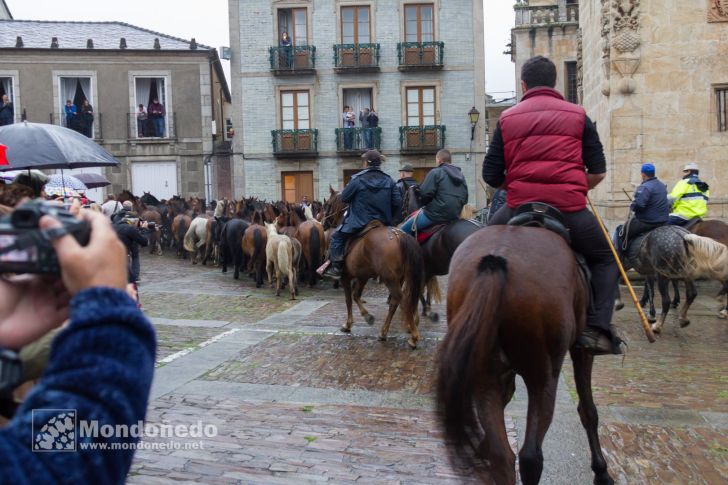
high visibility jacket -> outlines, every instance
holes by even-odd
[[[690,175],[677,182],[669,196],[673,201],[671,216],[676,216],[684,219],[703,218],[707,213],[707,203],[709,199],[709,193],[708,186],[695,175]]]

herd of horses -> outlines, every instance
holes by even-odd
[[[450,274],[447,296],[448,330],[439,349],[436,392],[439,415],[452,460],[467,466],[498,484],[516,484],[516,459],[506,434],[504,410],[515,392],[515,375],[521,375],[528,392],[528,410],[525,440],[517,458],[523,484],[538,484],[543,468],[542,442],[553,418],[558,380],[567,351],[571,357],[579,402],[578,412],[588,437],[595,484],[613,484],[598,438],[598,415],[591,389],[593,355],[573,345],[585,327],[590,291],[588,278],[580,268],[565,238],[545,228],[509,225],[482,227],[474,220],[460,219],[417,239],[395,228],[373,223],[347,245],[342,281],[348,316],[340,330],[351,333],[353,323],[352,308],[354,302],[367,323],[374,324],[374,318],[366,309],[361,295],[370,279],[376,279],[389,290],[388,311],[378,338],[385,340],[398,306],[409,335],[407,342],[414,350],[420,337],[418,304],[422,303],[422,314],[435,321],[430,305],[440,294],[436,276]],[[298,275],[314,287],[331,232],[343,221],[347,207],[339,193],[331,189],[328,199],[307,207],[281,202],[266,202],[253,198],[234,201],[222,200],[210,207],[198,198],[158,201],[148,193],[138,198],[129,193],[120,194],[119,200],[131,200],[143,219],[157,222],[161,229],[152,251],[174,246],[181,257],[190,252],[193,263],[219,262],[224,273],[231,264],[236,279],[243,270],[252,275],[259,288],[267,272],[269,285],[276,281],[276,295],[286,283],[292,298],[296,298]],[[657,282],[663,300],[663,313],[653,329],[660,331],[671,303],[667,290],[669,281],[684,280],[688,291],[679,316],[681,327],[689,323],[686,312],[696,295],[694,280],[715,279],[728,289],[728,225],[718,221],[704,221],[689,230],[672,227],[659,228],[634,243],[624,262],[648,278]],[[414,187],[404,197],[404,214],[410,214],[420,206]]]

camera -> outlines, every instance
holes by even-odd
[[[37,199],[20,204],[12,213],[0,218],[0,273],[23,273],[60,274],[60,269],[55,251],[50,240],[67,233],[73,235],[82,246],[88,244],[90,235],[90,227],[87,222],[78,219],[60,205]],[[51,216],[61,222],[63,230],[40,231],[39,222],[43,215]]]

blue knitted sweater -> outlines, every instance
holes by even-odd
[[[81,420],[102,426],[133,425],[144,419],[154,370],[156,342],[153,328],[132,299],[120,290],[105,288],[91,288],[78,293],[71,302],[71,323],[54,339],[48,365],[39,383],[28,396],[8,426],[0,431],[0,483],[22,484],[27,483],[39,484],[62,483],[85,484],[123,483],[131,465],[134,451],[127,448],[113,450],[83,449],[94,443],[110,447],[112,443],[136,443],[138,438],[84,436],[80,429]],[[39,432],[54,417],[60,414],[59,410],[75,410],[76,428],[65,435],[64,446],[75,440],[76,451],[37,451]],[[44,435],[51,442],[62,437],[52,430]]]

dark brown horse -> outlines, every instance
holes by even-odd
[[[578,410],[589,439],[596,484],[613,484],[599,443],[597,410],[591,394],[592,355],[573,347],[575,340],[585,327],[588,291],[586,282],[567,243],[559,236],[545,229],[507,226],[492,226],[473,234],[458,249],[452,258],[447,300],[448,328],[440,353],[437,386],[437,397],[441,420],[453,460],[466,463],[483,472],[486,466],[496,484],[516,484],[515,459],[506,432],[503,410],[514,394],[516,373],[522,377],[528,390],[528,413],[525,439],[519,454],[520,475],[523,484],[538,484],[543,468],[542,442],[553,418],[558,380],[566,353],[570,351],[579,401]]]
[[[191,223],[191,218],[186,215],[180,214],[175,216],[172,222],[172,236],[177,249],[177,256],[182,259],[186,259],[187,253],[184,248],[184,237]]]
[[[416,348],[420,336],[418,327],[419,317],[417,309],[423,288],[423,263],[421,251],[415,239],[395,228],[381,225],[368,231],[365,235],[351,240],[345,260],[341,284],[344,289],[347,308],[347,320],[341,328],[341,332],[350,333],[353,323],[352,302],[356,302],[361,314],[369,325],[374,324],[374,318],[363,305],[362,294],[368,279],[378,278],[389,290],[389,309],[378,339],[382,341],[386,340],[391,322],[397,309],[401,304],[402,317],[410,335],[408,343],[411,348]],[[327,219],[337,226],[343,216],[343,203],[339,194],[335,194],[327,203]]]
[[[428,317],[433,321],[437,321],[440,316],[436,313],[431,311],[431,300],[440,301],[440,293],[437,276],[448,275],[451,257],[459,245],[468,237],[482,227],[475,220],[465,220],[461,219],[450,223],[445,227],[438,231],[421,245],[424,260],[425,278],[427,293],[422,298],[422,315]],[[421,207],[417,193],[419,186],[412,186],[407,189],[403,203],[403,212],[407,217]]]
[[[266,265],[266,255],[267,233],[265,227],[257,224],[252,224],[244,231],[242,242],[242,249],[245,256],[250,262],[250,266],[254,273],[256,284],[256,288],[262,287]]]

